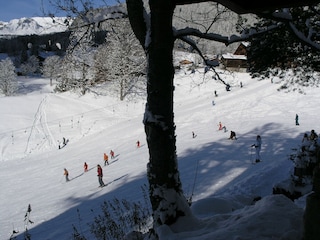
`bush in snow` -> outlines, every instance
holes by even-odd
[[[112,201],[105,201],[101,207],[101,212],[99,215],[95,216],[94,221],[90,226],[91,231],[97,239],[121,239],[130,232],[147,232],[150,226],[152,226],[151,213],[149,208],[142,205],[143,204],[129,202],[125,199],[121,200],[115,199]]]
[[[105,201],[101,206],[101,211],[97,214],[92,210],[91,210],[95,216],[93,222],[89,224],[90,232],[94,235],[95,239],[101,240],[110,239],[143,239],[143,234],[145,234],[149,231],[153,224],[152,219],[152,215],[151,208],[145,188],[142,189],[145,203],[143,204],[140,202],[130,202],[124,199],[120,200],[115,198],[111,201]],[[73,239],[80,240],[93,239],[85,237],[73,224]]]
[[[314,190],[315,186],[319,186],[318,182],[314,182],[314,176],[315,170],[319,168],[320,158],[320,148],[317,134],[315,135],[310,134],[310,136],[316,136],[315,138],[311,137],[311,141],[308,134],[306,133],[303,139],[302,145],[297,148],[292,149],[293,152],[289,155],[289,159],[293,161],[294,165],[292,173],[291,178],[283,181],[275,185],[273,189],[273,194],[278,194],[280,193],[285,195],[290,199],[294,200],[300,197],[309,193]],[[315,189],[320,189],[320,187],[316,187]]]

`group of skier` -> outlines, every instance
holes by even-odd
[[[103,172],[102,168],[100,164],[97,164],[97,172],[98,180],[100,187],[106,186],[105,185],[103,181]],[[104,153],[103,156],[104,166],[109,165],[109,158],[108,154]],[[69,173],[67,169],[65,167],[64,170],[64,177],[65,175],[66,182],[70,181],[69,177]],[[88,166],[87,162],[84,162],[83,169],[84,167],[84,172],[88,172]],[[110,150],[110,157],[112,160],[115,156],[115,154],[113,150]],[[139,148],[140,148],[140,143],[139,139],[136,143],[136,147]]]
[[[317,149],[318,143],[318,135],[313,128],[308,136],[308,133],[305,133],[302,140],[301,149],[302,152],[309,151],[313,152],[316,147]],[[262,142],[261,137],[260,135],[257,135],[255,143],[250,146],[255,148],[255,161],[256,163],[261,161],[260,153],[261,149]],[[301,164],[305,166],[305,163],[300,163],[303,162],[301,157],[296,159],[296,166],[298,166],[298,168],[301,168]],[[233,130],[232,132],[231,130],[229,139],[231,140],[235,140],[237,139],[236,134]],[[225,133],[227,131],[225,125],[224,127],[220,121],[218,125],[218,130],[224,130]],[[299,122],[299,118],[298,114],[296,114],[295,119],[295,123],[298,127],[300,125]]]
[[[254,147],[256,151],[255,161],[256,163],[261,161],[260,155],[261,145],[262,144],[261,137],[260,135],[257,135],[255,144],[252,144],[251,147]],[[227,139],[233,140],[237,140],[236,134],[235,131],[230,130],[230,137]],[[227,129],[220,121],[218,125],[218,130],[220,131],[222,130],[227,133]],[[230,87],[232,87],[228,84],[226,84],[226,91],[230,91]],[[296,115],[296,125],[299,125],[298,120],[298,115]],[[216,90],[214,91],[215,97],[218,97],[217,91]],[[242,89],[243,85],[242,82],[240,82],[240,86]],[[212,105],[214,106],[215,105],[214,101],[212,101]],[[192,133],[194,137],[194,133],[192,131]]]
[[[104,166],[109,165],[109,161],[108,163],[109,159],[109,158],[107,154],[105,152],[103,157],[104,159]],[[112,160],[114,158],[114,154],[113,150],[110,150],[110,156]]]
[[[262,142],[261,137],[260,135],[257,135],[255,143],[250,146],[253,147],[254,147],[256,152],[255,157],[255,161],[256,163],[261,161],[260,153],[261,149]],[[227,130],[226,126],[223,125],[221,121],[218,124],[218,131],[222,131],[227,132]],[[236,132],[231,130],[230,133],[230,137],[227,139],[233,140],[237,140]],[[192,138],[195,138],[196,136],[196,135],[192,130]],[[251,157],[252,159],[252,156]]]
[[[102,187],[106,186],[104,182],[103,181],[103,172],[102,168],[100,164],[97,164],[97,174],[98,178],[99,186]],[[105,152],[103,155],[104,163],[105,167],[107,165],[109,165],[108,159],[110,158],[108,156]],[[69,173],[67,169],[65,167],[64,170],[64,174],[66,182],[68,182],[70,181],[69,177]],[[84,162],[83,169],[84,167],[84,172],[88,172],[88,166],[87,162]],[[111,149],[110,154],[111,159],[113,159],[115,157],[113,149],[112,151]]]

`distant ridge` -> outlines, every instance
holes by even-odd
[[[0,37],[4,38],[7,37],[27,35],[43,35],[52,33],[63,32],[69,29],[65,21],[69,19],[66,17],[57,17],[53,19],[49,17],[31,17],[33,18],[28,18],[14,19],[8,22],[4,22],[0,21]]]

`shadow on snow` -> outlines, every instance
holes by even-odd
[[[234,192],[236,196],[238,194],[260,195],[264,192],[255,192],[255,189],[249,189],[256,177],[265,178],[267,189],[264,189],[267,194],[272,194],[272,186],[283,177],[283,171],[287,171],[289,176],[290,167],[294,164],[286,158],[292,147],[296,147],[301,141],[302,134],[295,137],[290,134],[290,129],[275,123],[270,123],[252,131],[240,134],[238,140],[228,140],[228,134],[218,142],[209,142],[200,148],[195,149],[189,148],[178,156],[180,176],[186,197],[192,195],[196,199],[220,196]],[[133,180],[127,181],[120,187],[99,197],[95,197],[98,191],[106,191],[116,181],[120,179],[126,180],[126,175],[118,177],[119,178],[107,182],[108,186],[104,188],[98,188],[93,192],[85,197],[78,198],[70,196],[67,201],[61,204],[72,206],[68,210],[57,216],[51,219],[47,220],[35,227],[29,226],[29,232],[33,240],[44,236],[43,232],[48,233],[45,238],[48,239],[57,239],[57,237],[65,239],[71,238],[73,231],[73,224],[84,236],[93,236],[88,231],[87,224],[93,222],[93,217],[99,214],[101,204],[105,201],[111,200],[115,198],[120,199],[119,194],[128,200],[133,199],[141,199],[140,202],[144,202],[141,187],[147,184],[146,174],[143,174]],[[262,138],[262,147],[261,154],[262,162],[255,165],[251,164],[251,145],[255,142],[255,138],[258,133]],[[274,170],[279,168],[282,173],[278,176],[270,175]],[[191,143],[195,146],[197,140],[193,139]],[[22,233],[16,237],[20,239],[24,233]],[[35,208],[30,217],[37,212]],[[274,129],[288,129],[286,130],[276,131]],[[138,196],[132,196],[133,191]],[[86,231],[80,231],[85,227]],[[197,136],[198,140],[202,136]],[[207,196],[202,194],[207,192]],[[63,237],[61,233],[66,233]]]

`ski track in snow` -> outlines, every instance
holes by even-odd
[[[35,147],[33,146],[31,146],[30,147],[32,138],[33,138],[37,139],[38,143],[37,142],[37,147],[40,147],[38,146],[43,144],[39,142],[41,138],[39,129],[38,124],[42,125],[41,119],[42,117],[42,111],[43,105],[46,100],[46,95],[41,101],[39,104],[37,111],[35,114],[33,123],[27,142],[25,153],[31,153],[31,151],[33,151]]]

